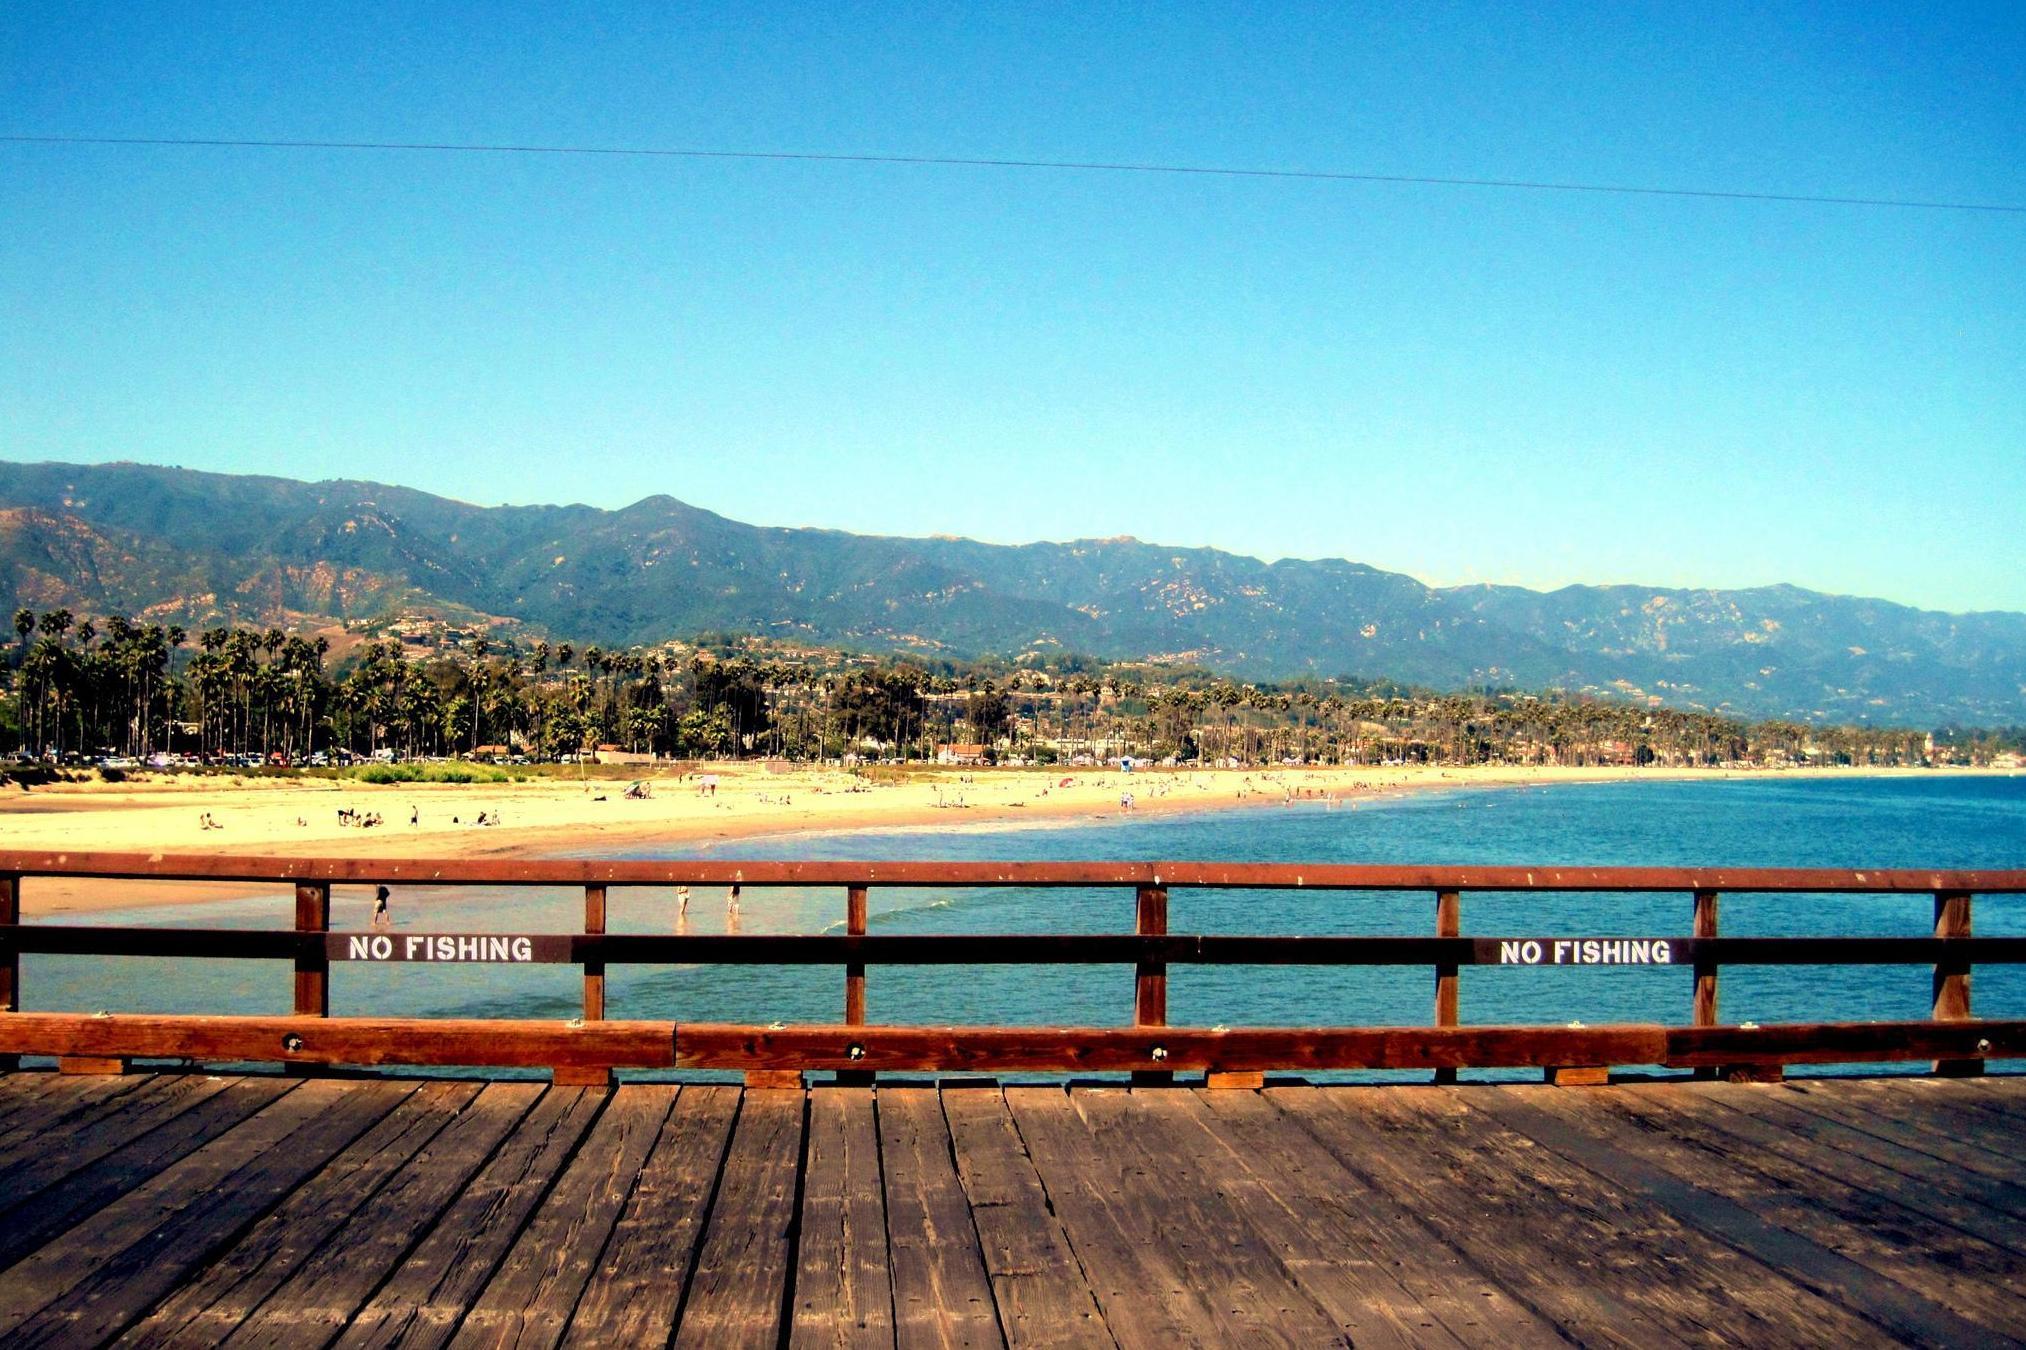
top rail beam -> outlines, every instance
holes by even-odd
[[[259,855],[0,850],[0,874],[128,879],[337,884],[631,886],[697,885],[922,887],[927,886],[1128,887],[1398,891],[1540,891],[1827,893],[2026,893],[2026,870],[1979,870],[1331,865],[1199,862],[1001,862],[319,858]]]

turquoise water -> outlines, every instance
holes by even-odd
[[[1511,864],[2026,868],[2026,778],[1679,781],[1421,793],[1326,811],[1320,803],[1043,826],[806,835],[704,848],[634,849],[599,856],[885,859],[1118,859]],[[1399,1025],[1430,1021],[1434,975],[1426,968],[1177,967],[1170,970],[1170,1021],[1179,1025]],[[1120,1025],[1130,1020],[1133,979],[1130,967],[930,967],[872,967],[867,980],[872,1022]],[[74,1010],[287,1012],[292,984],[285,963],[24,956],[23,1006]],[[1465,1023],[1687,1022],[1693,977],[1686,968],[1614,967],[1571,969],[1464,967],[1459,987]],[[575,967],[336,965],[332,974],[333,1014],[570,1018],[580,1007]],[[841,1015],[842,971],[828,967],[612,968],[608,985],[608,1016],[759,1022],[837,1021]],[[1126,932],[1133,926],[1133,893],[1111,890],[872,890],[871,929],[880,933]],[[1927,967],[1726,967],[1720,980],[1722,1022],[1920,1018],[1929,1008]],[[1176,890],[1171,899],[1172,932],[1419,935],[1433,932],[1433,895]],[[1687,936],[1692,905],[1688,895],[1466,894],[1462,931],[1482,936]],[[1923,935],[1932,929],[1929,897],[1724,896],[1725,935]],[[570,932],[581,921],[581,892],[569,890],[400,889],[393,900],[397,931]],[[835,932],[844,912],[840,889],[746,889],[742,932]],[[93,921],[200,927],[287,927],[291,900],[277,897],[105,914]],[[1984,966],[1973,975],[1973,1009],[1983,1017],[2026,1017],[2026,969]],[[612,931],[673,932],[673,892],[614,890]],[[1978,897],[1974,929],[1984,935],[2026,935],[2026,897]],[[358,887],[333,893],[334,928],[365,928],[371,892]],[[692,932],[724,931],[723,891],[700,887],[692,903]]]

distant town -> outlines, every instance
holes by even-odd
[[[17,773],[29,766],[300,768],[437,758],[513,764],[762,758],[801,761],[1035,765],[1141,762],[1206,766],[1420,764],[1747,766],[2019,766],[2026,739],[2023,729],[1829,727],[1742,720],[1627,701],[1499,689],[1442,692],[1353,678],[1246,684],[1191,667],[1107,663],[1059,654],[1023,662],[920,661],[725,634],[624,650],[511,637],[415,615],[308,635],[234,626],[201,630],[22,608],[14,617],[16,643],[0,679],[0,740]]]

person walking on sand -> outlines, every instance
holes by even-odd
[[[369,927],[374,931],[383,932],[391,929],[391,915],[389,909],[390,890],[386,885],[378,885],[375,891],[375,905]]]
[[[676,895],[678,910],[678,919],[686,921],[691,897],[690,888],[686,885],[679,885],[676,889]]]

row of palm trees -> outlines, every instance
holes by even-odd
[[[1121,754],[1199,762],[1662,763],[1688,765],[1811,759],[1860,764],[1920,763],[1929,750],[1923,733],[1859,727],[1812,727],[1561,696],[1489,691],[1445,694],[1308,679],[1280,686],[1242,683],[1190,669],[1066,661],[1054,667],[876,661],[830,652],[790,654],[756,644],[619,650],[544,641],[509,647],[481,637],[456,650],[417,651],[395,639],[364,642],[331,671],[329,641],[281,631],[223,627],[202,631],[192,652],[184,629],[107,616],[102,627],[60,608],[39,614],[18,611],[11,711],[18,743],[38,751],[255,755],[298,763],[318,750],[392,751],[408,756],[510,751],[550,759],[604,745],[683,758],[759,755],[812,760],[854,754],[930,759],[949,744],[976,745],[990,758],[1114,757]]]

